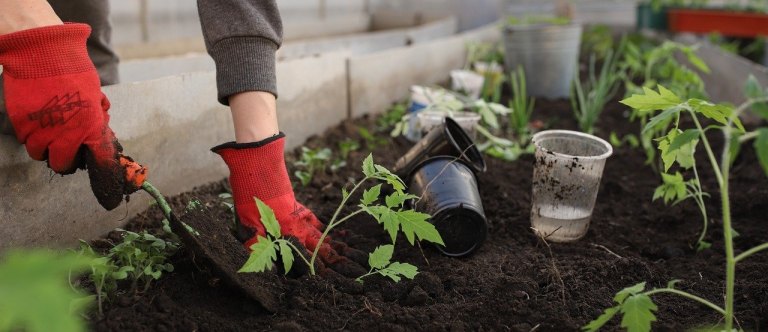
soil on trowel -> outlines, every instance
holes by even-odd
[[[700,213],[692,200],[671,207],[651,199],[661,177],[646,165],[643,151],[623,145],[608,159],[589,230],[586,236],[574,243],[545,243],[530,230],[532,155],[525,156],[512,163],[486,157],[488,171],[478,175],[479,188],[490,228],[485,244],[470,257],[449,259],[428,245],[410,246],[404,238],[398,239],[393,260],[415,264],[421,272],[413,279],[395,283],[376,275],[359,284],[351,278],[330,272],[324,276],[289,278],[273,272],[274,283],[265,285],[279,290],[273,313],[265,309],[244,292],[223,281],[221,275],[206,261],[184,249],[171,258],[176,270],[159,280],[144,295],[119,297],[108,303],[104,316],[93,318],[92,329],[103,331],[242,331],[265,330],[294,331],[314,330],[389,331],[423,330],[438,331],[575,331],[602,313],[618,290],[645,280],[649,288],[666,286],[669,281],[678,279],[677,287],[719,304],[723,301],[725,263],[717,187],[712,172],[702,167],[703,187],[712,196],[706,200],[713,223],[706,238],[713,246],[699,253],[693,248],[702,226]],[[345,168],[318,176],[306,187],[296,184],[297,198],[324,220],[329,220],[341,198],[340,189],[360,177],[360,162],[372,151],[376,162],[389,168],[412,144],[399,138],[367,142],[361,139],[357,128],[376,129],[375,119],[364,118],[344,122],[322,135],[308,140],[307,147],[330,147],[338,156],[338,143],[347,137],[361,141],[361,149],[351,153]],[[760,168],[751,147],[744,147],[732,170],[731,195],[737,253],[768,240],[764,218],[768,207],[768,181]],[[768,323],[768,254],[762,252],[740,263],[737,269],[736,316],[742,329],[765,330]],[[660,295],[653,298],[659,308],[653,330],[680,331],[720,321],[717,312],[682,297]],[[390,240],[374,219],[359,214],[331,235],[353,248],[368,252]],[[233,215],[217,195],[230,191],[225,179],[170,199],[176,211],[182,211],[190,199],[198,198],[218,223],[231,224]],[[576,129],[568,100],[537,100],[534,118],[547,128]],[[614,100],[604,111],[595,134],[606,139],[613,130],[620,136],[639,132],[639,124],[626,120],[628,110]],[[159,228],[162,216],[158,209],[151,208],[128,224],[128,230]],[[242,260],[243,250],[228,245],[214,249],[223,261],[230,250],[234,262]],[[619,329],[619,319],[614,319],[605,330]],[[289,167],[300,153],[298,149],[289,154]],[[199,232],[210,231],[205,225],[197,225]],[[708,165],[702,157],[698,165]]]

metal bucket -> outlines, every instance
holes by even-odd
[[[552,98],[569,97],[571,84],[578,67],[578,60],[582,29],[581,24],[553,25],[541,24],[540,25],[514,26],[507,26],[503,29],[505,52],[505,64],[508,71],[516,70],[520,66],[525,70],[528,93],[533,96]]]

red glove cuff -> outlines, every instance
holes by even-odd
[[[30,79],[63,75],[83,72],[96,69],[87,54],[86,41],[92,31],[88,24],[68,23],[61,25],[49,26],[24,30],[0,36],[0,62],[3,66],[4,73],[18,79]]]
[[[233,187],[237,187],[242,195],[234,195],[235,204],[239,205],[244,204],[255,205],[253,197],[257,197],[263,201],[267,201],[280,196],[294,193],[291,184],[285,165],[284,152],[285,139],[283,133],[262,143],[240,144],[228,143],[215,147],[211,150],[220,155],[230,169],[230,181]]]

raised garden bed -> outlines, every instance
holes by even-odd
[[[711,248],[697,253],[694,247],[701,225],[699,211],[691,200],[672,207],[651,200],[660,178],[645,164],[642,150],[616,146],[614,155],[607,161],[591,226],[585,238],[570,244],[543,243],[530,229],[530,203],[533,156],[527,155],[513,163],[487,157],[488,171],[479,175],[479,187],[489,224],[487,242],[472,256],[458,259],[445,257],[432,247],[398,246],[393,259],[419,266],[417,278],[396,283],[378,276],[368,278],[363,285],[333,272],[322,277],[278,278],[284,291],[277,313],[266,313],[258,304],[224,284],[201,260],[183,249],[172,258],[175,269],[140,296],[121,296],[107,305],[103,318],[92,321],[92,329],[105,331],[136,330],[225,330],[230,331],[275,330],[290,331],[313,330],[450,330],[575,331],[602,313],[618,290],[646,280],[650,287],[663,287],[672,279],[681,280],[676,287],[721,304],[725,282],[722,228],[712,227],[706,239],[714,244]],[[363,148],[350,154],[346,167],[337,172],[314,177],[308,187],[297,186],[297,197],[323,220],[329,219],[342,196],[339,189],[349,183],[348,178],[358,176],[360,163],[370,150],[378,162],[389,168],[413,145],[402,138],[384,140],[371,147],[361,138],[357,127],[372,129],[377,125],[372,118],[350,120],[307,142],[307,146],[336,148],[347,137],[360,141]],[[768,207],[768,182],[753,153],[742,153],[734,166],[731,194],[733,217],[737,231],[736,250],[741,251],[768,240],[765,230],[765,212]],[[762,253],[738,264],[736,284],[736,317],[744,330],[761,330],[768,327],[768,254]],[[695,302],[680,297],[661,295],[653,297],[659,308],[654,330],[678,331],[718,321],[721,315]],[[340,227],[332,236],[368,253],[389,238],[371,217],[359,215]],[[200,199],[223,222],[230,222],[233,216],[218,195],[228,190],[224,180],[171,199],[179,212],[193,196]],[[577,129],[568,100],[538,100],[533,117],[551,128]],[[603,112],[595,135],[607,138],[612,130],[621,135],[638,132],[638,125],[626,121],[627,108],[613,99]],[[128,224],[127,230],[161,228],[162,215],[157,208],[151,208]],[[709,169],[702,171],[703,187],[714,197],[708,199],[711,216],[719,223],[717,188]],[[607,329],[617,329],[620,320],[614,318]]]

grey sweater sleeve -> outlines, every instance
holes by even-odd
[[[275,66],[275,54],[282,41],[282,23],[275,0],[198,0],[198,9],[207,50],[215,62],[219,102],[228,106],[228,97],[234,94],[247,91],[267,91],[277,96]]]

